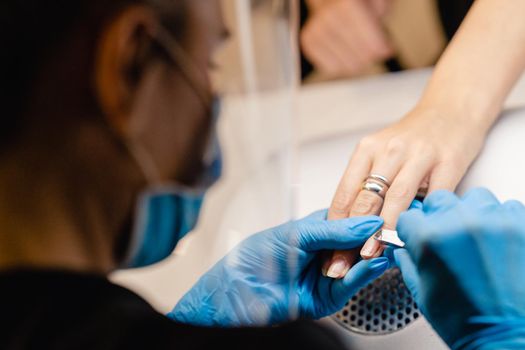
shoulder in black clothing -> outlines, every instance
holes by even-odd
[[[145,301],[131,291],[113,284],[104,277],[60,271],[17,271],[0,275],[0,287],[2,298],[0,305],[2,311],[3,325],[0,337],[0,349],[13,350],[37,349],[41,350],[48,349],[108,349],[225,349],[229,350],[286,349],[343,349],[343,345],[332,332],[313,322],[307,321],[300,321],[276,327],[227,329],[219,328],[202,328],[176,323],[156,311]]]

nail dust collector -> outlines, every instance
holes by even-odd
[[[400,271],[396,268],[389,270],[381,277],[364,288],[350,300],[346,304],[344,308],[332,316],[322,320],[321,322],[336,330],[343,341],[352,349],[365,349],[369,350],[382,349],[400,349],[407,350],[411,349],[440,350],[449,349],[436,334],[421,314],[405,285]]]

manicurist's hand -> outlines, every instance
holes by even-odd
[[[327,211],[325,210],[298,221],[291,222],[254,235],[242,242],[231,252],[200,279],[197,283],[182,299],[168,316],[177,321],[202,326],[218,326],[223,327],[272,325],[302,318],[311,318],[316,319],[330,315],[341,309],[356,292],[385,271],[389,266],[389,260],[384,257],[357,263],[343,279],[336,280],[325,277],[321,274],[322,257],[324,252],[335,249],[349,249],[361,246],[382,224],[382,220],[377,217],[365,217],[330,221],[326,220]]]
[[[422,207],[412,209],[401,215],[397,227],[400,237],[406,244],[406,249],[397,249],[393,253],[408,286],[422,311],[433,327],[452,349],[525,349],[525,270],[525,208],[521,202],[511,201],[501,204],[492,193],[485,189],[474,189],[461,198],[450,192],[438,191],[426,198]]]

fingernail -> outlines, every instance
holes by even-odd
[[[365,259],[369,259],[373,257],[375,255],[379,248],[379,243],[374,239],[369,239],[365,244],[361,250],[360,255]]]
[[[389,267],[389,260],[386,258],[382,257],[377,259],[371,263],[370,268],[377,271],[379,270],[383,270]]]
[[[336,279],[344,277],[344,276],[349,268],[348,264],[345,259],[341,258],[336,258],[332,263],[329,268],[327,272],[327,277],[333,278]]]

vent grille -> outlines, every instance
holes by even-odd
[[[400,330],[406,327],[420,317],[420,312],[405,285],[400,271],[396,268],[387,271],[380,277],[357,293],[352,299],[348,301],[344,308],[331,317],[335,319],[344,327],[352,331],[369,335],[389,334]]]

